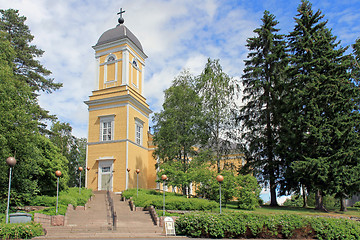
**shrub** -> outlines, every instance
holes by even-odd
[[[36,206],[55,206],[56,204],[56,197],[44,196],[37,196],[31,201],[31,205]]]
[[[44,235],[43,229],[41,224],[32,222],[28,223],[10,224],[0,224],[0,238],[3,239],[29,239],[38,236]]]
[[[227,238],[307,238],[330,239],[360,239],[360,224],[354,221],[345,219],[334,219],[318,217],[305,217],[298,215],[274,215],[252,214],[247,213],[215,214],[205,213],[199,214],[193,213],[182,216],[176,220],[176,231],[178,235],[187,235],[188,237]]]
[[[56,211],[56,207],[50,207],[40,210],[30,212],[31,214],[36,213],[41,213],[47,215],[56,215]],[[67,205],[59,205],[58,208],[58,212],[57,214],[60,215],[65,215],[65,214],[67,210]]]
[[[357,202],[352,206],[355,207],[360,208],[360,201],[358,202]]]
[[[165,206],[166,209],[177,210],[210,210],[214,209],[218,207],[218,203],[204,199],[192,198],[187,198],[184,196],[173,193],[166,193],[166,197]],[[143,207],[147,207],[151,205],[159,209],[163,209],[163,193],[157,192],[153,190],[150,191],[141,189],[136,197],[136,189],[129,189],[122,193],[124,197],[128,198],[132,197],[134,202],[136,206]]]
[[[82,188],[81,190],[81,194],[79,194],[79,188],[70,188],[68,189],[60,192],[59,195],[58,203],[62,205],[66,205],[71,204],[74,206],[84,206],[92,195],[92,191],[89,189]],[[31,205],[38,206],[56,206],[56,196],[37,196],[32,200]]]

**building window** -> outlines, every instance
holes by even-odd
[[[117,67],[116,56],[113,54],[109,54],[106,59],[104,63],[104,82],[105,84],[109,82],[117,81],[117,71],[118,71]]]
[[[135,140],[136,144],[141,145],[142,145],[142,137],[143,127],[143,123],[140,119],[136,119],[135,122]]]
[[[101,117],[100,120],[100,141],[109,141],[114,140],[114,117],[112,116],[108,116],[104,117]]]

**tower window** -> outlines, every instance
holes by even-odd
[[[132,63],[134,66],[135,67],[139,66],[138,65],[136,60],[134,59]]]
[[[114,117],[112,116],[108,116],[104,117],[101,117],[100,120],[100,141],[109,141],[114,140]]]
[[[115,61],[115,57],[113,56],[109,56],[108,61],[107,59],[108,62]]]
[[[143,126],[143,122],[139,119],[136,118],[135,121],[135,140],[136,144],[141,145],[142,145],[142,138]]]

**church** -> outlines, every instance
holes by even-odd
[[[156,161],[152,155],[154,148],[149,130],[149,116],[152,112],[149,107],[144,96],[144,80],[146,55],[139,40],[124,24],[123,12],[120,8],[119,24],[114,28],[107,30],[102,34],[93,48],[95,52],[96,68],[96,84],[91,96],[85,103],[88,107],[89,118],[88,127],[88,136],[86,165],[88,170],[86,174],[86,187],[95,190],[109,190],[115,192],[121,192],[127,189],[137,187],[151,189],[156,188],[156,171],[155,167]]]

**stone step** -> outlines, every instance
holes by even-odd
[[[117,214],[116,230],[112,230],[112,222],[110,218],[106,198],[106,191],[95,191],[92,200],[88,202],[86,210],[69,210],[66,217],[66,226],[44,226],[48,235],[37,238],[52,239],[61,239],[78,238],[82,239],[91,238],[131,238],[135,237],[139,238],[150,237],[154,238],[165,237],[162,233],[162,228],[154,225],[148,212],[146,211],[130,211],[130,208],[127,202],[120,201],[120,196],[113,194],[111,195],[113,199],[115,211]]]

